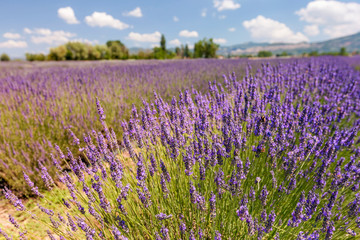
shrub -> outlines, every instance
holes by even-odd
[[[3,53],[0,57],[0,61],[10,61],[10,57],[5,53]]]

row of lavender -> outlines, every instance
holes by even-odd
[[[86,153],[86,161],[75,158],[69,149],[64,155],[59,147],[53,161],[58,170],[58,179],[69,189],[69,196],[63,199],[63,204],[68,208],[67,212],[57,212],[54,205],[38,206],[48,216],[49,235],[53,240],[57,234],[62,239],[270,239],[356,239],[360,233],[360,195],[359,191],[360,171],[360,153],[358,132],[360,123],[360,74],[339,58],[317,58],[296,60],[273,66],[264,64],[254,75],[248,74],[242,79],[236,79],[235,73],[224,77],[224,84],[209,82],[209,91],[206,95],[194,90],[181,92],[178,98],[173,98],[169,104],[156,94],[153,103],[144,101],[141,109],[132,108],[130,120],[122,123],[124,134],[120,145],[113,130],[107,126],[104,110],[97,100],[97,105],[102,131],[83,134],[84,144],[74,135],[73,143]],[[10,190],[5,189],[4,195],[21,211],[28,211]],[[44,181],[49,188],[54,184],[45,168],[41,170]],[[59,163],[68,160],[72,173],[63,172]],[[42,197],[25,173],[25,179],[32,188],[35,194]],[[25,230],[19,226],[23,235]]]
[[[247,65],[244,61],[237,61],[195,60],[193,61],[167,61],[106,62],[60,63],[4,63],[0,64],[0,187],[5,185],[23,194],[28,194],[25,184],[18,177],[24,171],[35,178],[35,183],[40,180],[36,173],[40,167],[39,163],[46,166],[50,166],[51,162],[48,155],[54,143],[62,147],[68,146],[70,134],[63,129],[71,129],[76,135],[100,126],[96,120],[96,107],[94,103],[95,97],[99,97],[103,102],[108,116],[107,121],[114,129],[117,135],[121,134],[121,119],[128,119],[132,102],[141,106],[141,99],[151,99],[155,91],[168,100],[180,90],[193,85],[197,89],[207,89],[207,81],[220,77],[220,73],[234,72],[241,73]],[[54,174],[51,169],[50,174]]]

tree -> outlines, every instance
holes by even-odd
[[[203,57],[204,49],[204,45],[202,40],[200,40],[194,44],[194,58],[201,58]]]
[[[5,53],[3,53],[0,57],[0,61],[10,61],[10,57]]]
[[[29,61],[44,61],[46,60],[46,56],[45,55],[41,53],[37,54],[26,53],[25,56],[26,56],[26,60]]]
[[[199,40],[199,41],[195,43],[194,48],[194,58],[215,58],[216,56],[216,52],[219,47],[219,45],[215,43],[214,43],[212,38],[208,39],[204,38],[203,40]]]
[[[129,52],[125,45],[120,41],[118,40],[114,40],[116,41],[107,41],[106,45],[107,45],[109,52],[109,59],[128,59],[129,55]]]
[[[271,51],[267,51],[263,50],[264,51],[259,51],[258,53],[258,57],[271,57],[272,56],[272,52]]]
[[[345,47],[341,47],[339,54],[341,56],[347,56],[348,54]]]
[[[188,44],[186,44],[184,49],[184,53],[183,54],[185,58],[189,58],[190,57],[190,53],[189,49]]]
[[[162,34],[161,37],[160,43],[160,47],[165,53],[166,51],[166,40],[164,34]]]
[[[66,60],[86,60],[88,59],[89,49],[91,45],[86,44],[79,42],[68,42],[65,46],[67,50],[66,56]]]
[[[65,45],[63,45],[53,48],[50,49],[50,53],[48,55],[48,60],[52,60],[59,61],[66,60],[67,50]]]
[[[182,51],[180,47],[176,47],[175,50],[175,54],[176,52],[177,57],[182,57]]]
[[[214,43],[212,38],[211,38],[208,40],[204,39],[204,43],[205,53],[204,52],[205,58],[215,58],[216,56],[216,52],[219,47],[219,45],[215,43]]]
[[[312,51],[309,53],[309,56],[319,56],[319,55],[318,51],[314,51],[316,50]]]

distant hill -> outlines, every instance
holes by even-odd
[[[353,35],[343,37],[320,42],[309,43],[305,42],[293,44],[283,43],[259,43],[251,42],[229,46],[221,46],[218,51],[217,54],[226,56],[230,54],[232,55],[255,54],[262,50],[274,52],[272,53],[276,54],[281,53],[285,51],[290,54],[296,55],[313,51],[324,52],[332,52],[339,51],[340,47],[345,47],[348,52],[356,51],[360,51],[360,32]]]

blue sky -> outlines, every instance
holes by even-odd
[[[186,43],[191,46],[195,42],[205,37],[212,38],[221,45],[226,46],[250,41],[259,42],[287,42],[294,43],[306,41],[319,41],[343,36],[360,32],[360,1],[306,0],[299,1],[291,0],[156,0],[134,0],[130,1],[116,0],[112,1],[108,0],[99,1],[79,0],[74,1],[66,0],[51,1],[35,0],[10,1],[0,0],[0,53],[5,52],[12,57],[23,57],[26,52],[40,52],[47,53],[50,48],[70,41],[80,41],[95,44],[103,44],[108,40],[121,40],[128,47],[139,47],[150,48],[158,44],[161,33],[165,35],[168,47],[174,47]]]

